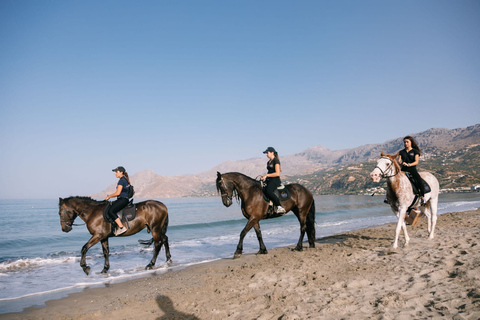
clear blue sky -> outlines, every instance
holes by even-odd
[[[52,198],[96,193],[116,181],[111,169],[119,165],[125,166],[131,175],[146,168],[162,175],[194,174],[207,170],[224,161],[263,157],[262,150],[273,145],[281,155],[294,154],[317,144],[335,150],[382,142],[435,127],[456,128],[470,126],[480,122],[480,1],[382,1],[63,1],[25,1],[1,0],[0,5],[0,198]]]

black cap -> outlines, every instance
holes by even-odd
[[[125,168],[121,166],[119,166],[116,168],[111,170],[114,172],[118,171],[124,173],[125,173]]]
[[[276,151],[273,147],[269,147],[262,153],[266,154],[264,153],[271,152],[276,153]]]

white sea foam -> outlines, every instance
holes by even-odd
[[[74,263],[78,261],[78,258],[74,257],[67,257],[63,258],[35,258],[19,259],[11,261],[8,261],[0,263],[0,273],[13,272],[24,271],[24,270],[43,266],[47,265],[51,265],[67,263]]]

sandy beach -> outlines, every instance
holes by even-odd
[[[267,255],[245,255],[236,260],[225,259],[159,275],[111,285],[107,287],[88,289],[59,300],[48,301],[46,307],[28,309],[23,313],[0,314],[0,319],[240,319],[434,319],[442,318],[457,319],[480,319],[480,256],[479,252],[480,210],[439,215],[435,240],[427,240],[426,219],[422,218],[419,224],[408,228],[411,239],[409,247],[404,247],[403,232],[400,238],[400,246],[396,251],[390,250],[394,234],[393,224],[349,232],[326,238],[319,238],[316,248],[295,252],[288,248],[270,249]],[[321,237],[322,230],[317,227],[317,236]],[[232,257],[236,244],[232,242]]]

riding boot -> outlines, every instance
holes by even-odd
[[[276,212],[279,213],[286,213],[286,211],[281,205],[277,207]]]

